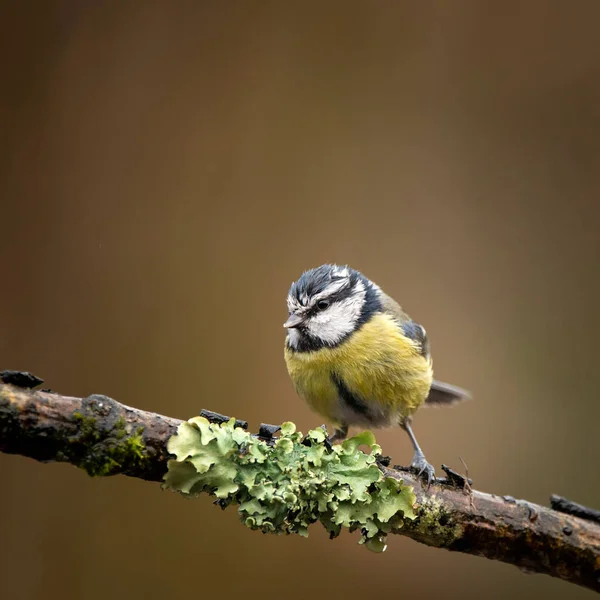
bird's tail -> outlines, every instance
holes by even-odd
[[[467,391],[459,387],[435,380],[434,380],[431,386],[429,394],[426,400],[426,405],[450,405],[471,398],[471,394]]]

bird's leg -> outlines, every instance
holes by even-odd
[[[404,419],[401,423],[401,427],[406,431],[414,447],[414,455],[410,467],[417,472],[418,476],[424,475],[427,480],[427,484],[430,485],[435,478],[435,471],[432,465],[428,463],[423,452],[418,443],[410,425],[410,419]]]
[[[334,429],[334,434],[328,438],[331,444],[343,441],[346,437],[348,433],[348,426],[344,424]]]

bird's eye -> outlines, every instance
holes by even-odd
[[[323,310],[327,309],[330,305],[330,301],[328,300],[319,300],[317,303],[317,307],[319,310]]]

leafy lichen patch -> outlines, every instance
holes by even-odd
[[[235,425],[234,419],[222,424],[212,424],[204,417],[195,417],[180,425],[176,434],[168,442],[168,451],[176,457],[168,462],[168,471],[164,477],[164,487],[178,491],[187,496],[196,496],[202,492],[214,493],[221,507],[236,503],[242,521],[252,529],[268,533],[308,535],[309,524],[320,521],[333,538],[338,535],[343,527],[353,530],[360,529],[363,542],[372,550],[379,551],[385,549],[385,537],[390,530],[401,526],[404,521],[414,519],[415,496],[412,488],[393,478],[384,476],[375,461],[381,450],[371,432],[364,432],[332,447],[327,445],[325,433],[321,429],[311,430],[305,438],[291,422],[281,425],[280,437],[271,446]],[[359,450],[360,445],[369,447],[369,454]]]

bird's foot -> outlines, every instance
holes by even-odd
[[[428,488],[434,480],[435,482],[435,471],[433,466],[429,463],[427,461],[425,457],[422,453],[415,453],[412,461],[410,467],[416,473],[418,477],[423,477],[427,482]]]
[[[348,432],[348,426],[342,426],[334,429],[334,433],[327,437],[331,445],[343,442],[347,436]]]

